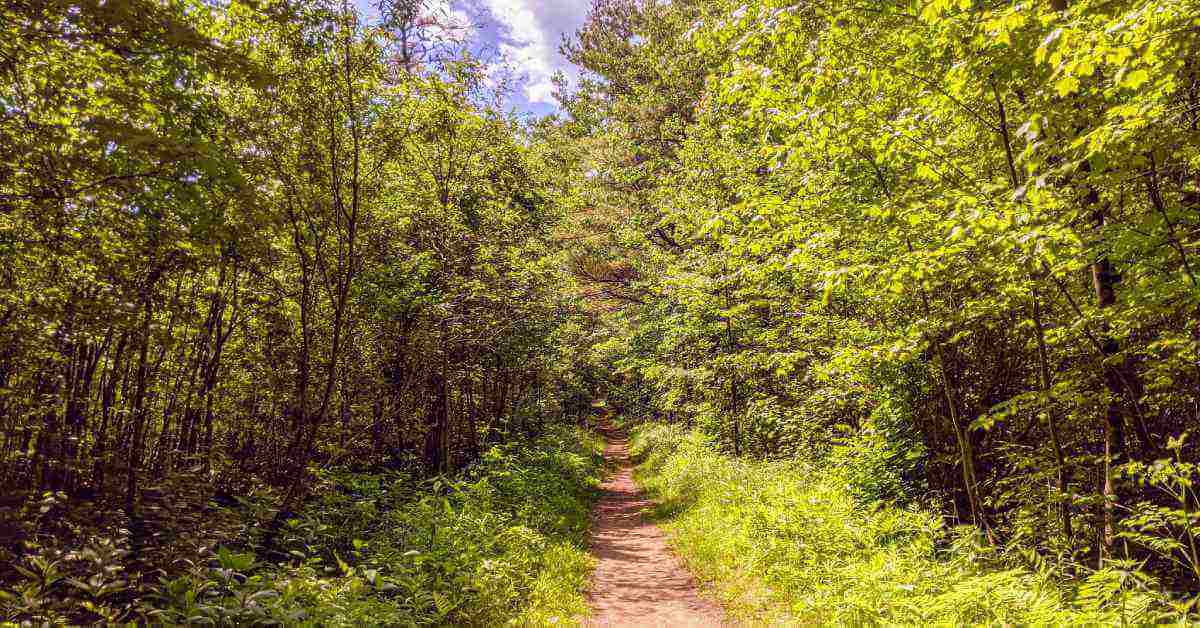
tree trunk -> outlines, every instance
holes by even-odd
[[[1123,373],[1111,361],[1121,350],[1105,324],[1100,337],[1102,356],[1101,375],[1109,393],[1104,419],[1104,451],[1102,496],[1103,500],[1102,545],[1102,556],[1111,556],[1118,522],[1117,505],[1118,497],[1113,476],[1115,467],[1123,463],[1126,455],[1125,422],[1121,402]],[[1115,306],[1114,275],[1106,252],[1101,251],[1091,266],[1093,288],[1098,306],[1101,310]],[[1098,193],[1093,189],[1088,190],[1084,202],[1093,208],[1092,215],[1093,226],[1098,233],[1102,233],[1105,222],[1105,209],[1101,205]]]
[[[1057,422],[1052,409],[1046,408],[1044,414],[1055,460],[1056,486],[1059,502],[1059,514],[1064,533],[1069,541],[1073,536],[1073,532],[1065,467],[1065,459],[1059,434]],[[1039,387],[1044,397],[1048,397],[1051,386],[1051,378],[1041,310],[1040,298],[1035,288],[1031,290],[1032,314],[1037,344],[1039,368]],[[1049,401],[1045,398],[1044,403]]]

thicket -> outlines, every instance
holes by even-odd
[[[874,479],[855,490],[897,502],[931,502],[953,522],[975,525],[992,546],[1016,544],[1077,573],[1117,566],[1156,576],[1168,589],[1200,591],[1195,482],[1200,293],[1195,256],[1200,239],[1199,5],[1189,0],[899,1],[871,2],[765,0],[689,1],[610,0],[600,3],[565,51],[586,72],[580,88],[564,99],[582,157],[573,184],[577,228],[595,237],[571,258],[578,276],[594,278],[613,311],[592,350],[597,362],[615,365],[608,395],[629,413],[705,429],[726,453],[773,459],[826,460],[842,448],[874,452],[853,472]]]
[[[24,577],[3,592],[0,606],[8,619],[44,623],[129,620],[172,625],[462,625],[480,626],[565,624],[588,612],[582,593],[592,562],[582,546],[601,468],[601,443],[581,430],[557,429],[529,443],[493,447],[460,475],[423,480],[399,472],[365,473],[342,469],[322,470],[313,490],[318,496],[285,522],[275,545],[282,556],[260,557],[265,529],[257,522],[272,503],[260,497],[242,498],[237,506],[208,508],[203,517],[225,521],[220,545],[188,548],[158,581],[138,584],[127,574],[128,543],[116,530],[109,536],[92,536],[79,548],[64,552],[55,528],[41,519],[29,538],[31,553],[12,566]]]
[[[860,486],[845,465],[739,459],[720,453],[703,432],[662,424],[646,424],[633,431],[632,453],[641,460],[637,478],[659,502],[658,517],[672,534],[673,544],[701,578],[713,584],[731,612],[746,620],[846,625],[1124,625],[1176,621],[1185,603],[1176,605],[1135,574],[1121,569],[1100,570],[1076,580],[1066,578],[1062,566],[1025,551],[1018,543],[1001,548],[985,543],[972,527],[948,528],[942,518],[922,508],[904,508],[859,497],[847,489]]]
[[[30,620],[59,597],[77,604],[53,617],[74,622],[133,617],[166,577],[176,578],[191,560],[206,579],[191,584],[243,605],[262,605],[275,583],[259,575],[260,565],[291,561],[289,541],[313,514],[341,476],[368,502],[424,493],[415,480],[453,474],[477,462],[503,490],[518,491],[484,455],[500,444],[528,442],[587,404],[587,389],[567,346],[584,319],[561,267],[556,231],[561,212],[547,174],[559,159],[540,138],[549,131],[501,109],[485,63],[470,55],[444,4],[423,0],[384,0],[365,12],[346,2],[153,0],[109,2],[31,0],[0,5],[0,385],[0,577],[7,617]],[[462,528],[460,542],[479,541],[463,568],[501,542],[521,546],[553,534],[536,511],[506,515],[505,495],[496,497],[496,540]],[[432,572],[399,587],[428,587],[442,616],[496,618],[497,608],[466,609],[462,582],[429,584]],[[524,579],[542,568],[532,563],[510,569],[516,593],[479,594],[501,606],[529,596]],[[349,538],[324,540],[320,558],[357,566]],[[487,487],[462,490],[464,517],[482,516]],[[389,516],[436,523],[438,513],[395,507]],[[218,554],[219,570],[208,572],[211,551],[254,538],[255,547]],[[357,572],[338,582],[352,598],[368,587]],[[568,510],[569,534],[578,534],[576,506],[555,502],[536,506]],[[396,617],[432,618],[426,598]],[[398,526],[388,548],[412,542]],[[567,490],[546,475],[551,495]],[[505,454],[512,464],[543,465]],[[306,597],[335,595],[309,588]]]

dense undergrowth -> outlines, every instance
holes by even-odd
[[[94,542],[83,548],[44,548],[21,566],[27,577],[4,592],[0,606],[7,622],[74,623],[107,619],[195,625],[542,625],[568,622],[587,613],[582,591],[592,563],[582,544],[602,462],[600,440],[583,430],[558,429],[527,444],[495,446],[459,476],[419,482],[397,472],[376,474],[323,471],[317,498],[282,526],[273,552],[258,546],[264,533],[262,505],[247,499],[213,516],[241,517],[246,536],[176,563],[181,570],[138,592],[130,591],[124,577],[126,549],[121,540]]]
[[[640,462],[638,480],[660,503],[658,514],[676,549],[701,579],[713,584],[733,616],[749,621],[837,624],[995,624],[1040,625],[1123,624],[1178,620],[1179,607],[1155,592],[1151,583],[1135,572],[1111,568],[1065,575],[1061,567],[1027,553],[987,547],[966,528],[950,529],[926,508],[903,508],[862,498],[848,465],[741,460],[719,453],[701,432],[659,424],[646,424],[633,431],[632,453]]]

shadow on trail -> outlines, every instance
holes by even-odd
[[[698,595],[694,579],[668,549],[664,534],[643,516],[643,511],[650,511],[655,506],[637,487],[633,480],[626,436],[609,426],[603,426],[600,431],[608,442],[604,456],[615,466],[615,472],[602,486],[603,493],[594,511],[590,543],[598,564],[593,578],[589,599],[595,615],[585,625],[594,626],[724,626],[723,613],[717,604]]]

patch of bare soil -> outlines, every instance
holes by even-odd
[[[652,505],[634,483],[625,436],[608,430],[605,456],[620,468],[603,486],[604,493],[594,512],[590,540],[591,548],[598,561],[588,598],[594,613],[585,625],[593,627],[708,627],[727,626],[722,609],[717,603],[700,595],[693,577],[669,550],[664,533],[642,516],[642,511]]]

